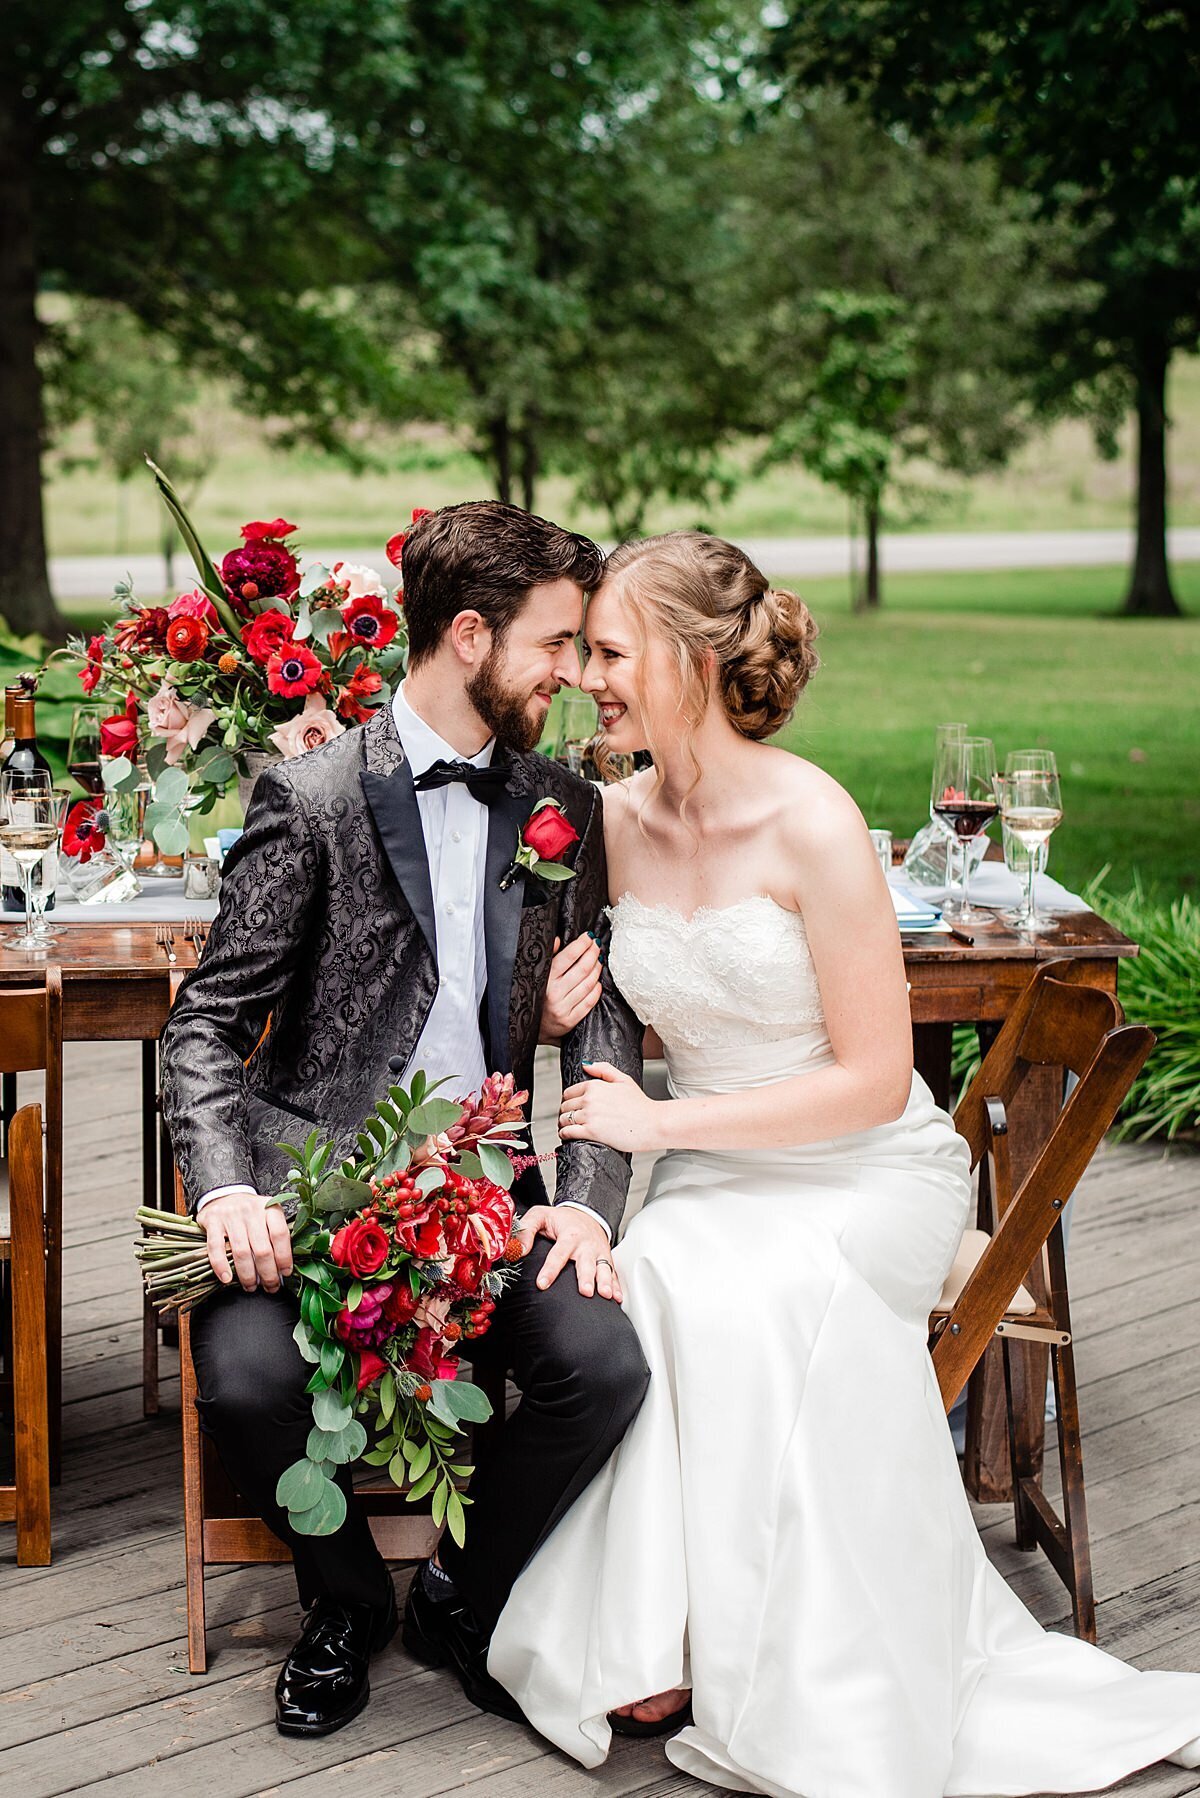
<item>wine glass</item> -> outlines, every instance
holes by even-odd
[[[1055,756],[1048,749],[1013,752],[1006,758],[1004,775],[998,783],[1007,866],[1023,879],[1025,888],[1023,904],[1008,920],[1024,930],[1036,931],[1047,921],[1037,915],[1034,889],[1036,875],[1045,869],[1050,835],[1062,819],[1061,791]]]
[[[104,792],[100,755],[100,725],[107,708],[95,705],[81,705],[73,709],[67,759],[68,771],[88,794],[95,796]]]
[[[40,931],[34,929],[32,884],[33,872],[46,852],[58,843],[67,800],[54,789],[52,773],[48,769],[10,770],[6,768],[0,774],[0,845],[12,855],[20,870],[25,904],[25,929],[6,938],[10,947],[39,951],[56,938],[43,926]]]
[[[980,924],[993,922],[991,914],[969,904],[970,847],[974,839],[985,831],[1000,809],[997,791],[997,774],[994,748],[991,739],[969,736],[940,738],[931,792],[932,811],[944,828],[952,832],[962,854],[961,897],[957,900],[947,898],[943,904],[943,918],[952,923]]]
[[[575,774],[582,774],[591,744],[599,729],[599,715],[595,701],[588,695],[577,690],[563,694],[560,718],[561,737],[560,756]]]

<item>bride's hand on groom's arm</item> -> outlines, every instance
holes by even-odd
[[[563,1091],[558,1130],[563,1141],[588,1141],[602,1144],[627,1153],[664,1147],[659,1135],[664,1103],[649,1098],[638,1082],[606,1062],[583,1063],[590,1078]]]
[[[584,933],[562,948],[557,937],[544,1000],[538,1041],[544,1045],[556,1045],[594,1009],[602,992],[601,970],[602,960],[598,944],[590,934]]]

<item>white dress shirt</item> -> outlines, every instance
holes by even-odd
[[[444,1096],[458,1098],[479,1090],[488,1072],[478,1023],[487,982],[484,911],[489,810],[460,781],[417,793],[434,905],[439,982],[435,999],[401,1080],[406,1085],[420,1069],[430,1082],[449,1077]],[[464,758],[411,707],[402,681],[391,701],[397,732],[415,781],[437,761],[467,760],[481,769],[490,765],[496,741],[491,738],[477,754]],[[197,1214],[211,1199],[249,1188],[233,1185],[211,1189],[197,1203]],[[586,1212],[609,1230],[605,1220],[588,1206],[567,1204]]]

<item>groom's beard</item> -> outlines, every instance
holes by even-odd
[[[542,733],[546,714],[544,707],[532,705],[532,695],[520,693],[506,686],[503,677],[503,657],[500,645],[493,645],[484,661],[466,685],[466,694],[477,713],[499,743],[521,753],[535,750]]]

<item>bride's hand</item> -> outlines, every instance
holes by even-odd
[[[557,937],[543,1005],[538,1041],[544,1045],[557,1045],[593,1008],[601,996],[601,955],[598,944],[589,932],[562,948]]]
[[[635,1080],[605,1062],[583,1064],[589,1079],[564,1091],[560,1110],[559,1131],[563,1141],[582,1140],[601,1143],[625,1152],[660,1148],[658,1129],[663,1104],[649,1098]]]

